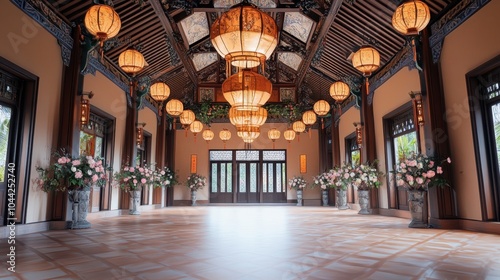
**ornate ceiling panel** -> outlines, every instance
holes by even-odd
[[[271,58],[267,61],[265,74],[272,82],[281,86],[292,87],[306,93],[311,102],[318,99],[331,100],[328,93],[331,83],[338,80],[348,82],[353,90],[358,90],[362,81],[362,74],[352,67],[349,56],[364,44],[371,44],[380,52],[382,67],[390,61],[406,45],[405,38],[392,29],[391,20],[392,14],[402,0],[389,0],[385,1],[367,0],[252,0],[250,2],[259,7],[274,18],[280,30],[279,45]],[[218,56],[209,39],[209,28],[213,22],[239,0],[204,0],[182,1],[156,0],[105,0],[114,6],[122,21],[122,27],[117,37],[106,42],[104,48],[104,55],[117,66],[118,55],[131,44],[137,46],[146,59],[148,66],[138,74],[139,78],[149,77],[152,81],[163,80],[171,87],[172,98],[196,100],[195,93],[198,86],[214,85],[221,84],[225,79],[225,60]],[[47,2],[67,23],[81,24],[86,11],[98,0],[75,1],[63,0],[31,0]],[[454,0],[425,0],[432,12],[431,22],[460,1]]]

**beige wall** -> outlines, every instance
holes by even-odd
[[[441,59],[442,75],[446,106],[446,114],[448,125],[454,182],[454,187],[457,193],[459,218],[480,220],[481,216],[477,176],[474,158],[473,143],[465,75],[470,71],[496,56],[500,54],[500,38],[497,33],[500,25],[500,1],[491,1],[444,39]]]
[[[419,74],[417,70],[409,70],[407,66],[399,71],[392,77],[377,89],[375,91],[373,99],[375,135],[377,158],[379,161],[379,170],[387,174],[385,158],[386,153],[384,140],[383,121],[383,117],[411,100],[411,99],[408,93],[412,91],[421,91],[420,85]],[[379,202],[381,208],[388,208],[388,200],[386,179],[384,181],[379,190]]]
[[[18,185],[23,184],[25,179],[31,182],[37,177],[36,166],[46,167],[50,163],[51,153],[54,149],[57,141],[59,118],[58,114],[60,98],[63,65],[61,55],[61,50],[56,39],[43,28],[32,20],[9,1],[4,1],[0,10],[0,36],[2,40],[0,47],[0,55],[13,63],[39,77],[38,96],[36,111],[36,123],[34,135],[32,162],[30,178],[18,178]],[[49,220],[51,218],[48,209],[50,203],[47,194],[35,188],[34,183],[30,183],[27,207],[27,223]],[[19,166],[19,171],[22,175],[24,166]]]
[[[145,131],[151,134],[151,146],[150,163],[156,167],[156,161],[155,154],[156,148],[157,126],[157,120],[156,115],[149,107],[145,107],[138,112],[138,123],[146,123],[146,126],[144,128]],[[152,204],[153,198],[153,187],[149,185],[149,204]]]
[[[95,76],[91,74],[84,75],[83,91],[88,92],[92,91],[94,93],[94,97],[90,101],[91,105],[115,117],[115,132],[114,155],[112,164],[113,168],[113,173],[120,170],[122,159],[122,154],[125,136],[126,106],[127,106],[125,92],[104,76],[104,75],[97,71]],[[112,192],[111,209],[118,209],[119,195],[119,191],[118,187],[112,187]]]
[[[236,134],[235,128],[230,124],[216,124],[211,124],[211,129],[215,134],[214,139],[209,143],[209,147],[199,134],[197,137],[197,143],[194,142],[193,133],[189,132],[186,138],[184,131],[176,131],[175,167],[179,175],[180,185],[176,186],[174,192],[174,200],[190,200],[189,190],[184,185],[187,177],[190,173],[190,161],[192,153],[197,155],[197,173],[207,177],[208,179],[209,169],[208,149],[224,149],[224,144],[218,136],[219,132],[224,128],[230,129],[232,135],[231,139],[226,143],[226,149],[245,149],[244,143]],[[312,180],[312,177],[319,173],[318,131],[314,128],[311,132],[311,139],[307,133],[301,133],[299,142],[298,136],[289,146],[287,141],[283,137],[283,131],[287,129],[287,125],[282,123],[270,124],[266,123],[261,128],[261,135],[252,144],[251,149],[273,149],[272,143],[267,137],[267,132],[274,127],[282,131],[280,139],[276,140],[275,145],[275,149],[287,149],[287,180],[294,176],[302,175],[309,184]],[[307,173],[300,175],[299,156],[304,153],[307,157]],[[304,199],[320,199],[320,191],[308,189],[304,193]],[[198,192],[198,200],[208,200],[209,189],[206,188]],[[287,189],[287,199],[296,199],[296,191]]]
[[[355,122],[360,122],[360,113],[359,109],[353,106],[341,116],[339,123],[339,131],[340,151],[341,165],[346,161],[346,155],[345,138],[352,133],[355,132],[355,128],[353,124]]]

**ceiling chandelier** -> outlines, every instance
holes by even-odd
[[[225,98],[230,104],[232,106],[237,108],[237,110],[248,110],[255,111],[267,102],[271,95],[272,89],[272,83],[260,74],[247,70],[243,70],[231,76],[222,83],[222,91]]]
[[[241,126],[251,125],[260,127],[266,122],[268,114],[267,110],[265,108],[259,107],[257,111],[246,111],[238,110],[237,107],[231,107],[228,114],[230,122],[236,127]]]
[[[260,136],[260,129],[258,126],[248,125],[249,126],[245,126],[237,127],[237,136],[239,136],[246,143],[251,143]]]
[[[225,59],[227,64],[226,71],[230,71],[231,65],[240,68],[252,68],[261,65],[263,69],[265,59],[269,58],[278,44],[278,28],[273,18],[260,10],[246,0],[234,6],[228,11],[222,14],[212,25],[210,29],[210,37],[212,44],[219,54]]]

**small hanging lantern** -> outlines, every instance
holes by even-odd
[[[179,118],[180,122],[185,130],[185,137],[187,137],[187,130],[189,127],[191,123],[195,121],[195,115],[193,111],[189,110],[185,110],[180,114]]]
[[[202,135],[203,139],[207,142],[207,147],[210,140],[211,141],[214,137],[214,132],[209,129],[207,129],[203,131]]]
[[[343,101],[348,98],[350,94],[350,90],[349,85],[341,81],[338,81],[333,83],[330,87],[330,96],[338,103],[342,102]]]
[[[284,130],[284,137],[289,143],[295,139],[295,135],[296,135],[295,131],[291,130],[293,129],[288,128],[285,132]]]
[[[281,134],[279,130],[275,128],[272,128],[272,129],[268,131],[268,137],[273,143],[273,150],[275,147],[275,141],[280,138],[280,134]]]
[[[306,126],[303,121],[299,120],[300,121],[296,121],[292,124],[292,128],[294,132],[295,131],[298,134],[304,132],[306,128]]]
[[[374,48],[370,46],[363,46],[352,56],[352,64],[358,71],[362,72],[365,77],[366,83],[366,94],[369,94],[369,84],[368,77],[375,71],[379,68],[380,64],[380,55],[378,51]]]
[[[170,93],[170,89],[168,85],[162,82],[158,82],[151,85],[150,90],[150,95],[155,101],[162,102],[169,98]]]
[[[324,100],[319,100],[313,105],[313,109],[316,114],[321,117],[321,116],[325,116],[329,113],[330,109],[330,107],[329,103]]]
[[[176,99],[172,99],[166,103],[166,112],[170,115],[174,117],[180,116],[183,111],[183,106],[182,102]]]
[[[203,125],[200,121],[196,120],[189,125],[190,130],[194,135],[194,142],[196,142],[196,138],[197,134],[203,130]]]
[[[302,121],[306,126],[310,126],[314,124],[316,122],[317,118],[316,114],[313,110],[309,110],[305,112],[304,112],[302,117]]]
[[[219,132],[219,138],[223,141],[224,145],[224,150],[226,147],[226,141],[228,141],[231,137],[231,132],[227,129],[223,129],[223,130]]]
[[[103,42],[114,37],[119,33],[121,26],[121,21],[119,16],[113,8],[107,5],[101,4],[99,5],[94,5],[86,12],[84,20],[84,24],[88,32],[93,35],[99,40],[101,49],[102,51]]]
[[[145,64],[145,60],[142,54],[138,51],[133,48],[128,48],[128,49],[121,53],[120,54],[118,59],[118,63],[121,69],[126,73],[133,76],[144,68]]]
[[[144,130],[143,128],[145,127],[146,123],[137,123],[136,126],[136,143],[137,147],[141,147],[143,143],[144,137]]]
[[[413,91],[409,93],[409,94],[412,99],[413,103],[414,115],[415,122],[419,125],[417,126],[423,126],[425,122],[424,118],[424,114],[422,100],[422,96],[420,92],[413,92]]]
[[[362,130],[363,126],[363,122],[354,122],[353,125],[355,126],[356,138],[356,142],[359,148],[361,148],[363,143]]]
[[[82,128],[86,126],[89,122],[90,116],[90,100],[93,96],[93,92],[90,92],[86,93],[82,93],[80,107],[80,113],[81,111],[80,119],[80,123]],[[83,98],[86,94],[88,97],[88,99]]]

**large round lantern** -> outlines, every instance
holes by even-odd
[[[118,63],[121,69],[128,74],[133,75],[134,75],[139,72],[143,69],[145,64],[145,60],[142,54],[138,51],[133,48],[129,48],[120,54],[118,59]]]
[[[225,99],[231,106],[236,107],[237,110],[246,110],[255,111],[267,102],[271,95],[272,89],[272,84],[263,76],[257,73],[247,70],[243,70],[231,76],[222,83],[222,91]]]
[[[164,101],[169,97],[170,93],[170,89],[168,85],[162,82],[158,82],[151,85],[150,90],[150,94],[153,99],[159,102],[163,102]]]
[[[183,106],[182,102],[176,99],[172,99],[166,103],[166,110],[168,114],[174,117],[179,116],[183,111]]]
[[[234,6],[228,11],[222,14],[212,25],[210,29],[210,37],[212,44],[219,54],[234,66],[241,68],[252,68],[264,63],[264,61],[270,57],[277,45],[278,41],[278,28],[273,18],[267,14],[261,11],[254,6],[244,2]]]
[[[398,6],[394,13],[392,17],[392,25],[396,31],[404,35],[415,36],[427,26],[430,20],[430,11],[428,6],[424,2],[417,0],[410,0]]]
[[[349,85],[341,81],[338,81],[333,83],[330,87],[330,95],[335,101],[339,103],[347,99],[350,94],[350,90]]]
[[[329,103],[324,100],[319,100],[314,104],[313,108],[314,112],[319,116],[324,116],[328,114],[330,110],[330,106]]]
[[[267,119],[268,112],[265,108],[259,107],[257,111],[249,111],[239,110],[235,107],[231,107],[228,114],[230,122],[237,127],[247,125],[262,126]]]
[[[93,6],[85,13],[84,23],[86,28],[88,32],[96,37],[100,42],[102,48],[103,41],[114,37],[118,34],[121,27],[121,21],[119,16],[113,8],[107,5],[102,4]]]
[[[359,71],[363,73],[363,75],[367,77],[371,75],[371,73],[375,71],[379,68],[380,64],[380,55],[378,51],[374,48],[370,46],[363,46],[352,56],[352,65]]]

